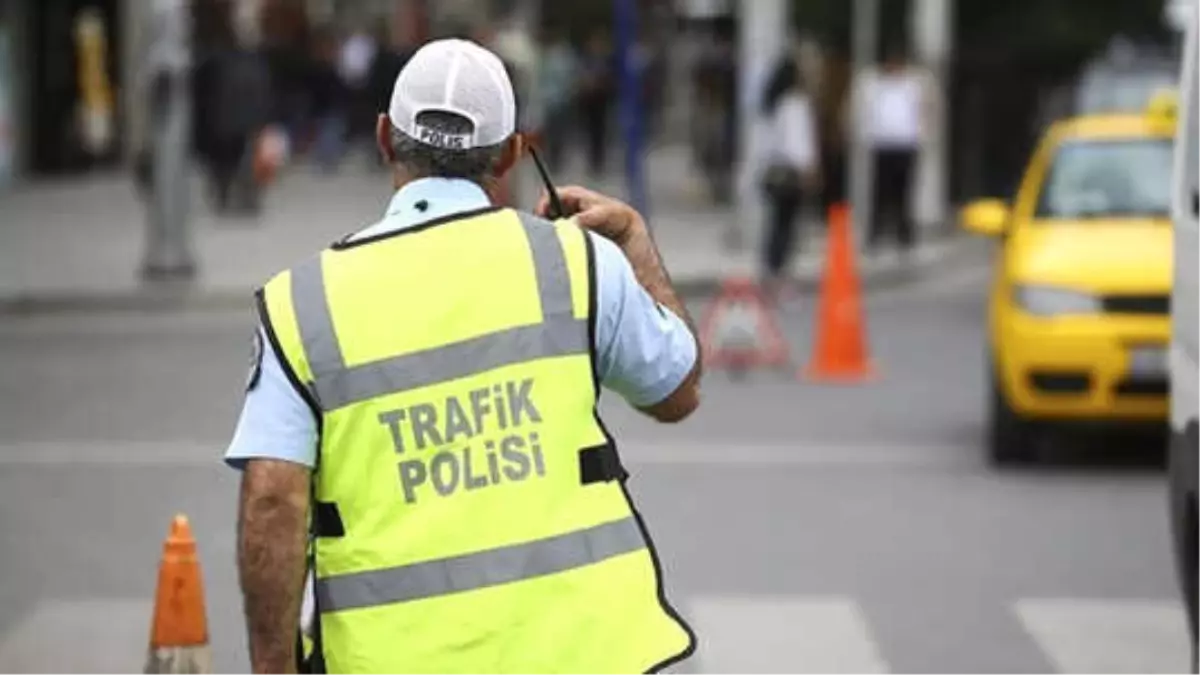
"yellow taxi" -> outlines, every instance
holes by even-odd
[[[988,310],[990,417],[987,436],[989,456],[998,463],[1036,459],[1038,434],[1049,425],[1096,421],[1165,423],[1168,415],[1168,345],[1170,338],[1169,305],[1172,281],[1172,229],[1170,217],[1175,114],[1170,94],[1157,96],[1143,114],[1095,115],[1065,119],[1050,126],[1034,153],[1012,202],[986,198],[966,205],[961,214],[961,225],[971,232],[996,237],[1000,245]]]

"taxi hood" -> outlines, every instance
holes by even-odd
[[[1144,219],[1140,220],[1072,220],[1034,221],[1014,232],[1008,244],[1008,256],[1013,280],[1019,283],[1057,285],[1101,292],[1169,293],[1172,285],[1172,230],[1169,219]]]

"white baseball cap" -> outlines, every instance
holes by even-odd
[[[391,98],[388,114],[393,127],[423,144],[452,149],[465,149],[498,145],[515,132],[516,110],[514,90],[502,61],[494,54],[476,43],[460,39],[444,39],[427,43],[414,54],[398,75]],[[468,133],[452,134],[420,124],[421,114],[432,111],[445,112],[465,118],[472,126]]]

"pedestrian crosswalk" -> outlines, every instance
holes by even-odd
[[[715,673],[734,672],[775,673],[882,673],[908,670],[901,664],[892,664],[862,604],[852,598],[770,597],[701,597],[692,599],[683,609],[699,638],[696,656],[687,667],[687,672]],[[1187,673],[1190,655],[1183,609],[1174,599],[1148,600],[1028,598],[1012,602],[1006,609],[1028,637],[1032,646],[1057,673]],[[1012,665],[979,663],[978,671],[1011,670]],[[983,646],[990,640],[985,633],[974,638]]]
[[[868,624],[856,603],[843,597],[796,599],[775,597],[759,598],[714,596],[698,598],[690,604],[690,621],[698,636],[697,653],[692,666],[703,665],[703,672],[736,673],[883,673],[888,671],[873,639]]]
[[[670,668],[675,673],[884,673],[915,669],[902,658],[889,660],[896,646],[883,636],[881,627],[873,624],[867,602],[850,597],[768,595],[702,594],[681,598],[677,605],[699,636],[694,658]],[[1002,608],[1029,638],[1030,646],[1057,673],[1166,673],[1187,672],[1189,655],[1183,611],[1174,599],[1090,599],[1048,598],[1019,598]],[[130,672],[138,670],[145,654],[145,640],[150,618],[150,599],[47,600],[37,605],[0,637],[0,672]],[[245,654],[232,654],[231,640],[214,640],[215,662],[245,669]],[[1020,659],[1008,663],[979,662],[974,672],[1013,671]],[[989,635],[983,633],[972,637],[982,648],[989,643]],[[937,665],[925,663],[925,671]]]
[[[1092,600],[1047,598],[1021,600],[1013,606],[1023,626],[1041,647],[1046,656],[1059,672],[1105,673],[1110,672],[1186,672],[1189,667],[1184,614],[1178,604],[1138,600]]]

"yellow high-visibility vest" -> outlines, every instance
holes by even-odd
[[[663,596],[658,563],[640,518],[632,507],[614,445],[595,412],[599,393],[593,355],[595,288],[591,242],[573,222],[551,223],[507,209],[491,208],[380,236],[337,244],[271,280],[258,295],[264,325],[294,384],[320,417],[320,446],[314,480],[315,560],[318,655],[329,672],[639,672],[659,669],[691,654],[695,638]]]

